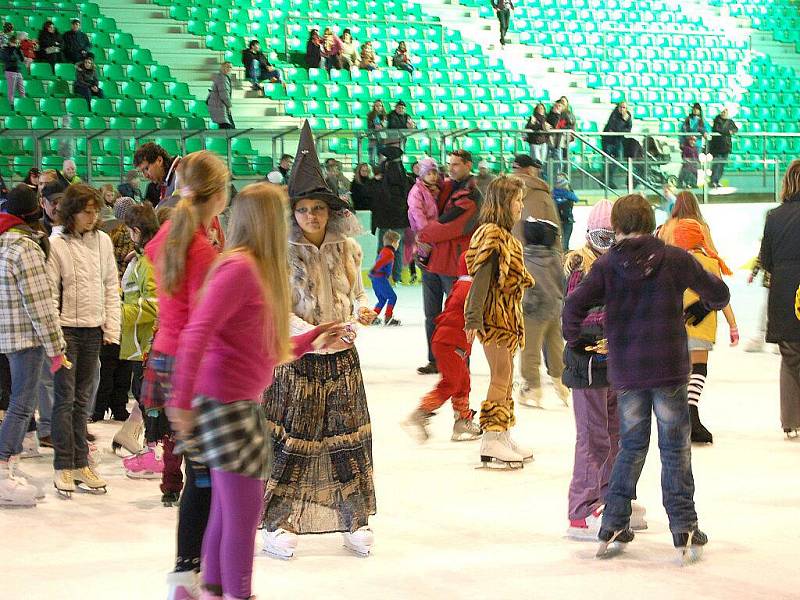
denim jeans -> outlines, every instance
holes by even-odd
[[[39,438],[51,436],[51,431],[52,417],[54,398],[54,377],[50,370],[50,366],[49,361],[45,360],[42,367],[38,388],[39,419],[37,429]]]
[[[44,347],[39,346],[7,354],[11,376],[11,390],[9,406],[4,419],[0,428],[0,460],[5,461],[10,457],[21,453],[23,440],[28,428],[28,425],[35,410],[37,397],[36,391],[39,377],[45,357]]]
[[[435,359],[431,347],[431,341],[435,328],[435,318],[442,312],[445,295],[449,295],[453,285],[457,278],[453,276],[442,275],[425,271],[423,271],[422,280],[426,335],[428,350],[428,361],[435,364]]]
[[[688,532],[697,526],[697,516],[693,497],[695,489],[691,465],[690,424],[687,395],[687,384],[673,387],[638,390],[618,391],[618,410],[620,422],[620,448],[611,474],[602,524],[603,528],[614,530],[622,529],[628,526],[631,513],[631,501],[636,498],[636,486],[645,461],[650,441],[651,423],[651,414],[655,412],[658,434],[658,442],[662,466],[661,476],[662,498],[669,520],[670,532],[675,533]]]
[[[99,361],[99,354],[102,341],[102,328],[81,328],[63,327],[63,333],[67,345],[66,356],[72,364],[72,369],[61,368],[54,376],[54,396],[52,437],[54,448],[54,468],[58,470],[67,469],[78,469],[88,465],[87,424],[87,413],[90,397],[95,384]]]
[[[729,154],[719,154],[714,156],[713,157],[711,172],[711,184],[718,185],[723,174],[728,160]]]
[[[101,363],[98,356],[98,360],[96,366],[88,401],[86,405],[86,416],[87,420],[93,415],[96,403],[98,390],[99,390],[101,374]],[[102,342],[101,344],[101,351],[102,349]]]
[[[383,237],[387,231],[394,231],[400,235],[400,242],[395,254],[394,262],[391,275],[392,280],[396,283],[400,282],[402,273],[403,263],[404,243],[405,229],[378,228],[376,233],[377,239],[377,252],[379,255],[384,246],[383,241]]]

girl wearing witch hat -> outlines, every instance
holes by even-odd
[[[273,556],[286,559],[293,557],[298,535],[342,532],[345,547],[361,556],[369,555],[373,537],[367,521],[376,509],[372,467],[371,426],[358,354],[353,344],[357,335],[352,325],[336,345],[276,368],[274,384],[264,395],[265,410],[274,445],[274,466],[266,488],[262,525],[266,552]],[[325,183],[310,127],[305,122],[287,188],[291,203],[289,254],[292,311],[290,327],[296,335],[329,321],[370,324],[375,317],[361,279],[362,250],[350,234],[358,231],[357,220]]]

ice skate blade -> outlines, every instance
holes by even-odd
[[[478,469],[505,470],[519,470],[524,468],[524,461],[502,461],[493,457],[485,456],[481,455],[481,466],[475,468]]]
[[[476,435],[474,436],[465,434],[467,437],[462,437],[458,435],[451,436],[451,441],[456,442],[461,442],[481,440],[483,435]]]
[[[601,560],[613,558],[621,554],[627,544],[616,541],[605,542],[601,541],[599,544],[598,549],[594,557]]]
[[[676,550],[678,554],[681,566],[688,566],[697,563],[702,558],[703,552],[703,546],[692,545],[694,546],[689,546],[678,548]]]
[[[364,550],[348,544],[343,542],[343,547],[349,552],[355,556],[359,558],[367,558],[370,556],[371,548],[364,551]]]
[[[131,479],[150,480],[162,479],[162,474],[153,472],[130,472],[126,471],[126,476]]]
[[[522,406],[529,408],[540,410],[544,410],[543,406],[539,403],[534,402],[532,401],[528,401],[518,400],[518,403]]]
[[[598,530],[591,531],[587,529],[573,527],[569,527],[566,533],[566,537],[572,540],[579,541],[589,541],[598,542]]]
[[[263,551],[267,556],[271,558],[280,560],[287,561],[293,558],[295,552],[288,553],[265,547]]]
[[[423,444],[427,442],[430,436],[427,432],[423,432],[419,426],[415,424],[406,421],[402,421],[401,426],[406,433],[419,444]]]
[[[4,500],[0,499],[0,508],[7,510],[32,508],[37,506],[37,501],[35,499],[29,502],[15,502],[8,500]]]
[[[96,488],[92,488],[85,484],[86,483],[76,481],[76,490],[81,492],[93,495],[103,495],[107,493],[107,489],[106,486],[101,486]]]
[[[61,490],[57,488],[56,487],[57,496],[62,499],[67,500],[71,500],[73,492],[69,490]]]

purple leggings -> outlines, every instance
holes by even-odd
[[[619,447],[619,422],[616,393],[608,388],[597,389],[573,389],[573,403],[576,425],[576,441],[573,474],[569,489],[569,520],[584,519],[592,513],[599,505],[603,504],[611,472]]]
[[[212,506],[202,545],[202,566],[204,584],[222,587],[223,593],[236,598],[249,598],[251,594],[254,542],[263,507],[264,481],[233,473],[211,469],[212,491]]]

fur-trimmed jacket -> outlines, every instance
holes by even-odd
[[[292,299],[291,334],[297,335],[305,332],[322,323],[333,321],[344,322],[353,320],[359,308],[369,306],[369,300],[364,289],[361,272],[362,250],[355,239],[329,229],[323,242],[319,248],[305,239],[296,224],[291,230],[288,250]]]

